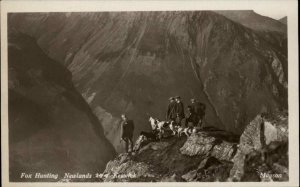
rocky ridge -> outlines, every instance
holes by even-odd
[[[287,114],[282,113],[266,117],[258,116],[248,124],[244,132],[239,138],[229,133],[215,129],[204,129],[200,132],[189,137],[172,137],[156,142],[149,142],[143,138],[137,140],[136,145],[141,145],[141,139],[145,143],[133,155],[121,154],[116,158],[108,163],[103,174],[103,181],[130,181],[173,182],[218,181],[288,181],[288,127]]]
[[[276,20],[269,17],[260,15],[255,12],[256,11],[250,10],[235,10],[229,11],[223,10],[225,11],[214,11],[217,13],[223,15],[228,18],[245,26],[257,31],[271,31],[275,32],[286,33],[287,32],[287,28],[286,23],[280,20]]]

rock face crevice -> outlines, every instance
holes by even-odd
[[[9,177],[11,182],[24,181],[59,181],[64,175],[64,173],[71,173],[100,172],[104,170],[106,163],[114,157],[116,153],[112,145],[107,139],[104,134],[103,128],[89,106],[81,95],[75,88],[72,82],[72,75],[65,67],[47,57],[35,42],[34,39],[23,34],[11,31],[8,38],[8,68],[9,102],[8,106],[9,124]],[[20,177],[22,173],[41,173],[45,174],[50,173],[59,174],[59,178],[29,178],[25,179]]]
[[[208,94],[201,79],[201,76],[199,75],[199,71],[196,71],[198,70],[194,67],[198,64],[196,64],[194,59],[193,61],[191,56],[190,59],[191,66],[197,79],[198,79],[202,89],[205,97],[206,97],[207,101],[207,103],[211,106],[212,110],[214,113],[217,119],[219,126],[223,126],[223,127],[225,126],[222,122],[219,115],[217,110],[214,106],[210,97],[209,96],[209,92]],[[207,124],[210,125],[212,124]]]

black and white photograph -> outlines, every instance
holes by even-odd
[[[7,154],[7,181],[16,185],[24,183],[82,184],[133,183],[174,183],[199,185],[208,183],[219,185],[224,183],[244,185],[248,183],[286,185],[297,180],[290,177],[293,172],[291,162],[291,141],[297,150],[299,136],[291,138],[291,133],[298,133],[298,124],[291,124],[291,117],[298,120],[298,112],[291,114],[290,109],[299,111],[289,93],[290,89],[297,90],[298,68],[297,54],[290,52],[290,37],[298,40],[288,28],[290,23],[296,23],[285,9],[278,9],[270,11],[268,7],[257,9],[216,9],[182,10],[178,9],[153,10],[69,11],[7,11],[5,15],[5,31],[1,20],[1,49],[5,45],[6,68],[1,70],[6,72],[6,91],[1,91],[1,99],[6,92],[7,113],[1,112],[1,116],[7,115],[6,129],[2,134],[2,144],[7,144],[7,152],[0,155]],[[294,79],[290,80],[292,66]],[[4,143],[3,133],[8,134]],[[2,37],[7,36],[4,45]]]

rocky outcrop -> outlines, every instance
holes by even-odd
[[[127,154],[122,154],[112,161],[108,163],[104,173],[103,172],[103,177],[105,182],[110,182],[115,181],[113,182],[128,181],[140,181],[138,182],[155,180],[160,177],[156,174],[158,173],[153,172],[153,170],[149,164],[143,162],[135,161],[131,160],[129,155]]]
[[[87,13],[23,13],[9,14],[8,23],[10,27],[35,38],[38,44],[48,56],[67,67],[72,72],[74,85],[85,98],[99,119],[103,121],[105,134],[118,150],[119,143],[118,136],[118,119],[121,113],[126,112],[130,118],[134,119],[136,126],[135,138],[143,130],[150,130],[147,120],[147,113],[163,120],[168,97],[175,95],[180,95],[186,105],[193,96],[207,105],[205,125],[212,126],[240,135],[248,123],[264,108],[271,112],[287,107],[287,50],[286,33],[279,33],[265,29],[256,30],[244,26],[237,22],[211,11],[190,11],[174,12],[167,12],[109,12]],[[238,14],[248,14],[241,10]],[[266,18],[259,16],[260,22]]]
[[[288,143],[287,116],[281,113],[271,118],[258,116],[247,126],[239,141],[231,141],[236,139],[233,134],[215,129],[206,129],[199,132],[188,137],[173,137],[156,142],[150,141],[146,138],[141,136],[136,143],[138,148],[132,155],[122,154],[115,159],[109,162],[103,174],[104,181],[141,181],[164,182],[185,181],[189,182],[204,181],[288,181],[288,154],[287,147]]]
[[[288,175],[287,171],[288,163],[288,125],[287,116],[282,114],[277,114],[274,119],[258,116],[250,123],[245,130],[240,139],[240,143],[238,148],[237,153],[233,159],[234,163],[232,170],[230,172],[230,180],[237,181],[244,181],[253,180],[253,177],[259,180],[267,181],[274,180],[283,181],[288,180]],[[280,175],[280,177],[272,177],[272,175]]]
[[[198,155],[203,156],[209,156],[206,154],[208,154],[215,144],[216,139],[213,137],[206,137],[199,134],[193,134],[192,136],[188,138],[186,142],[180,150],[182,154],[185,154],[190,156],[194,156]]]
[[[65,67],[47,57],[34,41],[34,39],[19,33],[10,32],[8,40],[8,82],[9,88],[8,92],[9,104],[8,102],[9,116],[9,177],[11,182],[24,181],[58,181],[63,177],[65,172],[73,174],[79,173],[83,174],[90,173],[102,172],[105,168],[106,163],[114,157],[116,153],[110,142],[105,138],[102,127],[97,118],[83,98],[76,90],[72,82],[72,75]],[[58,178],[21,178],[21,173],[33,174],[38,173],[45,175],[49,173],[58,174]]]
[[[220,144],[215,145],[211,153],[211,157],[212,156],[218,159],[218,160],[231,161],[233,157],[236,152],[236,144],[229,143],[229,142],[224,141]]]
[[[172,137],[156,142],[150,141],[144,137],[137,140],[136,145],[143,145],[132,155],[122,154],[117,158],[109,162],[103,174],[105,181],[210,181],[214,179],[209,175],[218,171],[216,175],[220,175],[220,180],[225,180],[225,176],[229,175],[228,169],[226,174],[222,171],[226,168],[232,165],[230,162],[236,150],[237,142],[228,142],[224,141],[217,136],[217,131],[215,131],[215,138],[205,133],[194,134],[188,138],[184,137]],[[224,131],[219,131],[222,136],[224,136]],[[139,173],[139,167],[144,167]],[[233,134],[227,133],[228,136]],[[205,172],[205,177],[203,176]]]

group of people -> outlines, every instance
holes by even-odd
[[[175,96],[177,97],[170,97],[169,100],[170,102],[167,109],[166,118],[167,121],[174,121],[176,126],[184,126],[188,128],[193,129],[191,128],[201,127],[205,113],[206,105],[198,101],[195,99],[191,99],[191,103],[187,108],[187,115],[185,115],[184,106],[180,96]]]
[[[166,117],[166,122],[169,122],[170,124],[174,124],[174,127],[181,127],[187,129],[186,133],[190,133],[195,132],[197,128],[201,128],[205,114],[205,110],[206,108],[205,104],[204,104],[200,102],[195,99],[191,99],[191,103],[187,106],[187,116],[185,113],[185,108],[180,96],[175,96],[177,97],[170,97],[169,99],[169,103],[167,108]],[[122,114],[121,117],[122,118],[121,125],[121,131],[120,136],[121,134],[120,140],[124,142],[126,152],[128,152],[132,151],[133,147],[133,143],[132,139],[133,137],[134,125],[133,120],[128,119],[128,117],[124,114]]]

